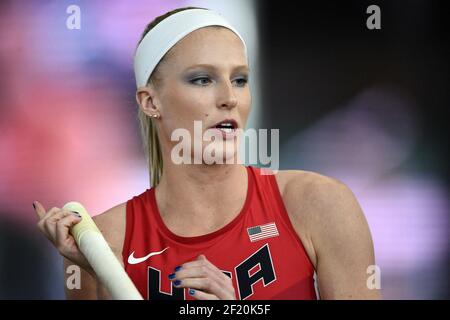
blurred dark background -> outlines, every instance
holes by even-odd
[[[281,128],[282,140],[288,139],[301,129],[306,128],[321,118],[324,113],[331,113],[367,87],[380,87],[395,90],[415,101],[406,112],[414,116],[418,132],[417,140],[411,158],[402,165],[417,166],[422,170],[432,171],[449,182],[449,174],[447,109],[449,101],[449,71],[450,42],[445,26],[447,19],[446,1],[323,1],[307,1],[300,4],[292,1],[267,1],[257,1],[260,8],[259,26],[261,35],[264,76],[263,85],[266,127]],[[381,30],[366,29],[366,8],[374,3],[381,8]],[[296,115],[296,121],[292,121],[291,115]],[[399,126],[401,119],[394,119]]]

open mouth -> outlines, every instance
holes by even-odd
[[[211,127],[211,128],[215,128],[220,130],[225,133],[232,133],[236,130],[238,126],[236,121],[232,119],[228,119],[224,120]]]

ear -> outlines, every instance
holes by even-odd
[[[155,89],[150,85],[147,86],[138,88],[136,92],[136,99],[137,103],[142,111],[149,116],[160,115],[160,111],[158,105],[159,103],[157,102]]]

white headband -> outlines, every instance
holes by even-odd
[[[246,55],[247,53],[246,45],[240,34],[220,15],[210,10],[200,9],[188,9],[176,13],[164,19],[148,32],[142,40],[136,51],[134,61],[134,67],[136,82],[138,88],[146,85],[150,76],[157,65],[163,57],[177,42],[190,33],[200,28],[208,26],[221,26],[229,29],[235,33],[240,38],[244,45]]]

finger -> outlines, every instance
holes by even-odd
[[[66,210],[60,210],[58,211],[54,211],[47,214],[46,213],[47,218],[43,218],[40,223],[42,225],[40,226],[43,230],[47,237],[49,239],[53,242],[56,243],[56,228],[58,221],[59,221],[65,217],[72,215],[76,217],[80,218],[80,215],[70,211]],[[55,208],[55,210],[58,210],[58,208]]]
[[[217,282],[209,278],[188,278],[183,280],[177,280],[173,283],[175,287],[180,288],[190,288],[200,290],[206,293],[216,295],[220,299],[226,300],[231,298],[231,293],[225,290],[224,287]]]
[[[196,269],[196,271],[193,271],[194,273],[185,274],[181,272],[181,277],[189,276],[196,277],[205,277],[205,271],[212,270],[209,274],[213,275],[216,280],[225,284],[227,284],[231,282],[229,277],[226,275],[218,268],[208,260],[206,259],[205,255],[201,254],[197,258],[196,260],[185,263],[181,265],[180,271],[176,272],[168,277],[171,279],[179,278],[179,272],[186,270]]]
[[[200,290],[190,289],[188,291],[189,295],[193,297],[198,300],[219,300],[219,298],[215,295],[203,292],[203,291]]]
[[[191,278],[208,278],[218,282],[225,286],[225,284],[219,273],[223,273],[219,270],[215,270],[208,266],[204,264],[196,266],[191,266],[186,268],[182,268],[178,271],[169,275],[169,279],[173,281],[186,279]]]
[[[45,221],[46,220],[50,217],[54,215],[56,213],[62,210],[63,209],[56,207],[54,207],[50,209],[41,219],[41,221]]]
[[[205,255],[202,254],[198,256],[197,261],[201,261],[199,262],[206,264],[207,266],[212,268],[213,270],[218,271],[222,273],[220,269],[216,267],[213,263],[208,260]]]
[[[37,224],[40,229],[44,231],[50,231],[54,229],[54,224],[58,220],[54,218],[56,217],[60,218],[61,217],[63,213],[61,209],[56,207],[54,207],[48,211],[38,222]]]
[[[69,215],[59,220],[56,224],[56,243],[57,247],[59,247],[63,246],[67,244],[67,239],[70,238],[69,235],[69,231],[70,227],[80,222],[81,218],[75,215]]]
[[[191,261],[183,263],[180,267],[183,269],[194,267],[196,267],[204,265],[204,262],[202,261],[200,261],[196,259],[196,260]]]
[[[53,242],[54,238],[55,223],[49,223],[48,218],[49,218],[58,213],[60,209],[55,207],[51,209],[38,221],[37,225],[40,230],[43,231],[46,236]]]
[[[201,263],[205,263],[207,267],[208,267],[218,274],[218,275],[221,279],[227,283],[229,282],[230,278],[226,275],[215,265],[207,259],[205,255],[202,254],[198,256],[197,261],[200,261]]]
[[[209,265],[215,267],[213,264],[208,261],[204,255],[199,255],[195,260],[187,262],[181,265],[182,268],[184,269],[194,267],[205,266]]]
[[[33,204],[34,209],[39,219],[41,219],[45,216],[46,212],[45,208],[44,207],[40,202],[36,201],[34,201]]]
[[[56,212],[55,212],[46,219],[48,222],[55,223],[61,219],[70,215],[74,215],[78,217],[81,217],[79,213],[76,213],[68,210],[62,209]]]

